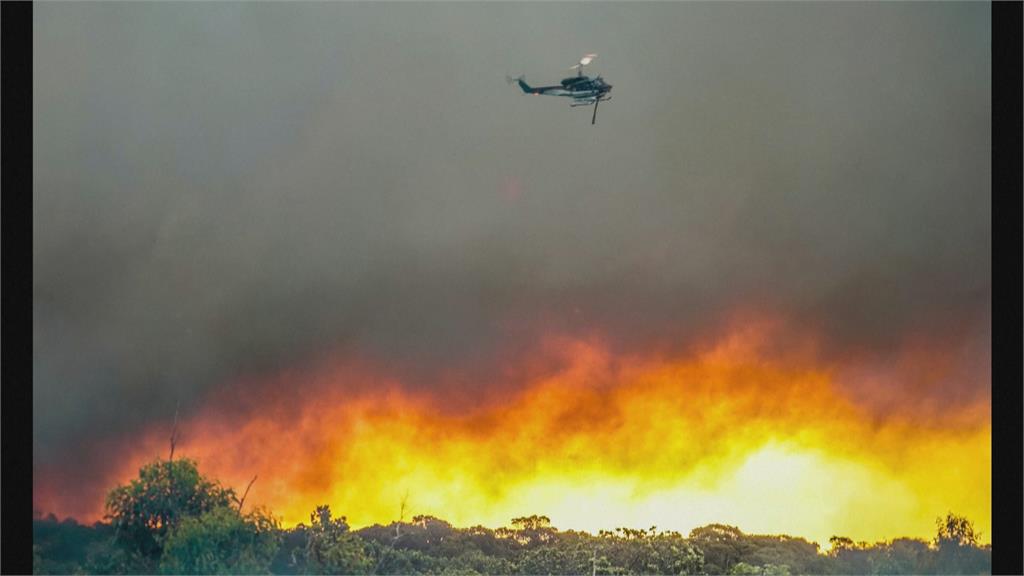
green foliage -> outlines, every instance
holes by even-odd
[[[431,555],[451,559],[472,551],[478,551],[486,556],[505,561],[511,561],[521,550],[523,545],[515,539],[513,530],[506,528],[494,530],[479,526],[462,529],[456,529],[446,522],[430,516],[416,516],[411,523],[395,522],[387,526],[375,525],[358,530],[356,534],[366,540],[378,544],[381,549],[392,547],[399,549],[410,549],[426,552]]]
[[[308,536],[308,530],[305,525],[301,524],[292,529],[281,531],[281,543],[275,556],[271,563],[270,570],[273,574],[306,574],[305,559]]]
[[[432,516],[415,516],[410,523],[393,523],[387,527],[377,525],[360,530],[357,534],[373,544],[373,556],[377,559],[376,574],[511,574],[514,570],[514,564],[500,553],[508,551],[496,545],[498,539],[492,531],[478,527],[464,530],[455,529],[447,522]],[[479,544],[499,555],[483,553]]]
[[[871,544],[837,536],[830,539],[831,549],[823,555],[817,544],[785,535],[749,535],[730,525],[713,524],[692,530],[687,538],[676,532],[622,528],[593,535],[583,532],[557,530],[544,515],[515,518],[510,526],[493,530],[479,526],[461,529],[433,516],[415,516],[411,522],[395,522],[351,531],[345,517],[334,518],[328,506],[319,506],[311,515],[309,524],[282,531],[270,515],[262,511],[239,514],[233,492],[201,477],[191,461],[157,462],[141,469],[139,479],[115,489],[108,500],[110,524],[81,525],[52,518],[34,521],[33,568],[35,573],[94,574],[186,573],[191,574],[421,574],[425,575],[544,574],[618,575],[647,574],[715,574],[777,576],[796,574],[986,574],[991,572],[991,547],[978,545],[979,535],[967,519],[950,514],[937,520],[937,534],[933,542],[904,538]]]
[[[436,557],[417,550],[398,548],[374,544],[372,556],[378,559],[371,569],[371,573],[386,575],[421,574],[436,574],[443,571],[446,564],[443,558]]]
[[[764,565],[752,565],[742,561],[732,566],[729,576],[790,576],[789,566],[785,565],[766,564]]]
[[[881,575],[906,575],[931,573],[932,553],[926,541],[907,538],[900,538],[882,546],[871,558],[872,574]]]
[[[92,526],[83,525],[72,519],[60,521],[51,515],[46,518],[33,521],[33,571],[37,574],[68,574],[82,572],[86,562],[88,549],[97,543],[111,538],[112,532],[109,526],[99,524]]]
[[[599,555],[607,559],[612,572],[620,571],[625,573],[658,574],[700,574],[704,567],[704,553],[675,531],[659,532],[653,527],[645,531],[618,527],[615,532],[602,531],[596,541]]]
[[[219,507],[226,507],[237,501],[234,492],[204,478],[199,473],[194,461],[184,459],[172,461],[156,461],[141,468],[138,477],[125,486],[119,486],[110,492],[106,500],[107,516],[115,530],[115,540],[129,552],[156,563],[159,559],[163,548],[164,537],[184,518],[201,515]]]
[[[705,569],[707,574],[728,574],[735,564],[739,562],[751,552],[752,547],[743,533],[737,527],[720,524],[713,524],[693,529],[688,537],[703,552]]]
[[[865,542],[854,543],[851,538],[834,536],[829,539],[832,546],[828,556],[832,559],[832,574],[871,574],[873,565],[872,557],[877,551]]]
[[[741,561],[732,566],[728,574],[731,576],[748,576],[759,575],[762,573],[760,567],[755,566]]]
[[[506,559],[490,556],[477,549],[470,549],[450,559],[441,574],[512,574],[515,570],[515,566]]]
[[[834,537],[830,539],[832,547],[828,555],[830,562],[829,571],[834,574],[865,574],[888,575],[911,574],[987,574],[991,572],[991,548],[977,546],[978,535],[970,521],[965,518],[950,514],[936,521],[937,534],[931,546],[925,541],[906,538],[896,539],[888,543],[882,542],[871,545],[865,542],[854,543],[850,538]]]
[[[270,515],[258,510],[242,516],[234,507],[217,507],[198,516],[185,517],[167,535],[159,568],[164,574],[269,574],[269,567],[279,546],[279,533],[276,522]]]
[[[136,554],[129,553],[123,547],[116,544],[112,537],[89,545],[86,551],[86,559],[83,567],[86,574],[134,574],[152,572],[152,564]]]
[[[819,574],[827,572],[827,561],[820,553],[819,546],[802,538],[798,538],[782,535],[746,535],[745,538],[750,545],[749,561],[756,566],[760,566],[773,573],[785,571],[801,574]]]
[[[307,531],[307,541],[305,567],[308,572],[314,574],[368,574],[376,565],[367,550],[368,546],[366,542],[349,531],[346,518],[332,519],[329,506],[318,506],[311,516],[311,526]]]
[[[559,575],[584,574],[591,572],[591,553],[585,546],[578,542],[562,542],[558,544],[527,548],[518,563],[518,574]]]

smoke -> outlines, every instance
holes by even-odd
[[[334,355],[367,359],[419,387],[456,380],[472,392],[515,379],[494,376],[498,360],[526,354],[544,333],[600,334],[615,352],[688,348],[747,312],[784,317],[797,333],[815,333],[822,358],[848,368],[849,394],[880,411],[930,401],[938,408],[987,398],[990,309],[990,14],[982,4],[707,5],[701,4],[323,4],[295,5],[54,3],[35,9],[33,443],[36,468],[84,478],[103,466],[96,447],[172,415],[177,402],[189,414],[225,384],[302,367]],[[591,67],[617,88],[596,125],[558,99],[526,97],[504,84],[504,75],[524,73],[536,84],[556,81],[584,53],[601,54]],[[944,369],[931,373],[907,358],[918,347],[948,358]]]

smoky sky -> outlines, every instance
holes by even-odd
[[[772,309],[822,332],[831,354],[887,354],[911,334],[931,335],[968,363],[987,362],[990,297],[990,13],[985,3],[75,3],[42,3],[34,10],[34,446],[37,464],[64,459],[87,437],[120,435],[172,414],[178,401],[188,410],[225,381],[301,366],[319,355],[346,351],[415,374],[490,364],[509,349],[529,346],[541,331],[601,331],[618,346],[634,350],[664,340],[684,342],[735,309]],[[523,74],[533,84],[555,83],[588,51],[600,55],[590,69],[615,87],[592,127],[589,109],[571,109],[564,99],[523,95],[504,78]],[[966,379],[936,385],[963,395],[989,384]]]

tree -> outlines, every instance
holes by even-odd
[[[745,562],[738,562],[732,566],[728,574],[731,576],[760,576],[762,573],[761,567],[754,566]]]
[[[614,532],[601,531],[598,538],[592,543],[596,545],[595,554],[607,559],[612,571],[620,571],[624,573],[659,574],[698,574],[704,570],[704,556],[702,551],[682,537],[678,532],[669,531],[658,532],[654,526],[647,530],[619,528]]]
[[[244,515],[233,507],[219,507],[198,516],[186,517],[167,534],[159,571],[170,574],[269,574],[269,568],[279,545],[279,536],[275,519],[259,509]]]
[[[827,559],[819,554],[819,546],[802,538],[796,538],[784,535],[749,535],[745,538],[751,548],[750,553],[743,559],[747,562],[756,566],[761,566],[767,570],[780,570],[784,567],[793,573],[804,574],[820,574],[827,571]]]
[[[976,532],[971,522],[966,518],[950,513],[943,518],[937,518],[936,522],[937,530],[937,535],[934,542],[937,549],[936,568],[940,574],[976,574],[991,572],[991,559],[990,552],[977,546],[980,533]]]
[[[868,574],[872,573],[871,551],[866,542],[855,543],[851,538],[834,536],[829,539],[832,547],[828,554],[833,561],[833,571],[838,574]]]
[[[430,574],[436,574],[442,572],[445,566],[445,559],[436,557],[418,550],[410,549],[397,549],[391,546],[381,544],[373,541],[369,546],[374,550],[371,556],[377,558],[376,563],[370,566],[371,573],[385,575]]]
[[[270,568],[272,574],[303,574],[307,572],[305,568],[305,558],[308,539],[308,530],[305,524],[300,524],[293,528],[281,531],[281,543]]]
[[[510,574],[514,572],[514,567],[511,562],[501,558],[496,558],[486,554],[474,548],[470,548],[459,555],[450,559],[443,573],[453,574],[457,573],[466,574]]]
[[[402,530],[403,537],[401,547],[418,549],[424,551],[436,550],[446,540],[450,541],[455,530],[450,523],[432,516],[418,515],[412,518],[412,524]]]
[[[141,558],[136,554],[130,554],[123,547],[118,545],[111,539],[100,541],[89,545],[85,562],[83,566],[85,574],[134,574],[152,571],[152,565]]]
[[[328,505],[321,505],[311,515],[311,526],[307,532],[306,563],[305,567],[308,572],[316,574],[367,574],[374,568],[374,561],[367,552],[367,545],[362,539],[351,533],[345,517],[333,519]]]
[[[237,502],[233,490],[221,487],[218,483],[209,481],[200,475],[195,462],[186,458],[173,461],[156,461],[141,468],[138,477],[125,486],[118,486],[108,494],[106,503],[107,515],[115,530],[115,541],[129,552],[155,564],[161,555],[165,536],[185,518],[200,515],[220,507],[226,507]]]
[[[92,545],[110,538],[112,531],[101,525],[91,526],[80,524],[70,517],[59,522],[53,514],[45,518],[32,520],[34,561],[38,555],[38,561],[34,568],[34,574],[63,574],[81,572],[86,562],[88,550]]]
[[[936,518],[937,534],[935,541],[936,545],[940,548],[944,546],[956,546],[960,547],[976,545],[980,534],[976,533],[972,523],[965,517],[961,517],[949,512],[945,518]]]
[[[518,573],[528,575],[568,575],[589,574],[591,570],[591,552],[578,543],[561,542],[559,543],[532,547],[525,550],[518,563]]]
[[[532,547],[551,542],[557,530],[551,526],[549,517],[544,516],[532,515],[528,517],[513,518],[511,528],[499,528],[496,534],[500,537],[511,538],[523,546]]]
[[[508,529],[493,530],[482,526],[474,526],[469,528],[457,530],[452,536],[453,543],[468,549],[480,550],[483,554],[503,560],[510,561],[516,556],[519,551],[520,545],[513,539],[503,535],[503,531]]]
[[[832,536],[829,540],[831,547],[831,552],[834,554],[841,550],[855,548],[854,543],[852,539],[848,537]]]
[[[885,575],[924,574],[930,572],[932,563],[930,556],[931,552],[926,541],[907,538],[897,538],[886,545],[879,555],[872,558],[872,574]]]
[[[733,565],[745,558],[752,548],[744,535],[737,527],[720,524],[713,524],[697,528],[690,532],[689,538],[703,553],[705,569],[710,574],[725,574],[729,572]]]

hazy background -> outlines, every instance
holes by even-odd
[[[737,309],[773,310],[824,335],[827,355],[885,360],[908,339],[926,338],[957,366],[953,375],[914,392],[956,404],[987,393],[990,318],[990,11],[986,3],[521,3],[75,3],[39,3],[34,10],[34,457],[37,466],[70,468],[89,439],[113,438],[197,405],[214,387],[242,376],[272,373],[338,350],[378,360],[426,385],[437,370],[463,369],[484,377],[497,356],[531,344],[541,331],[600,332],[622,349],[642,349],[654,342],[685,343]],[[589,108],[570,109],[566,99],[525,96],[503,78],[524,73],[531,84],[555,83],[587,51],[600,54],[591,68],[615,87],[592,127]]]

